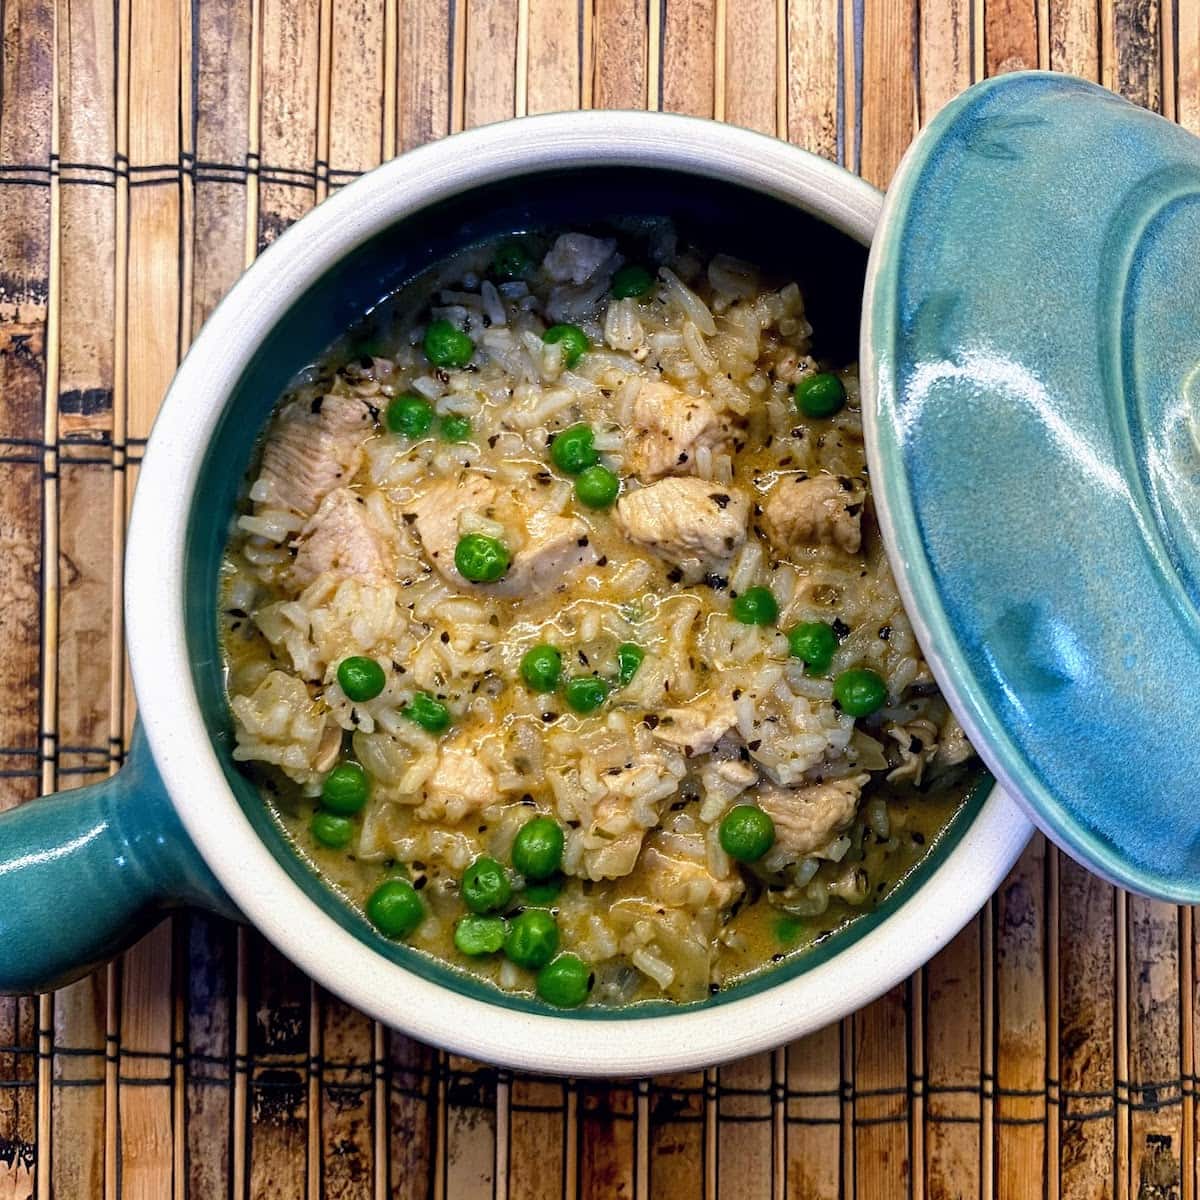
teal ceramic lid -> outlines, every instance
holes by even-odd
[[[1200,902],[1200,347],[1200,141],[1176,126],[1080,79],[1038,73],[1007,76],[976,86],[949,105],[914,143],[888,194],[869,269],[862,348],[865,407],[876,504],[895,572],[935,674],[991,770],[1053,840],[1093,870],[1137,891],[1182,902]]]

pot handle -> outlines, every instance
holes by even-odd
[[[42,797],[0,814],[0,994],[22,994],[52,990],[82,976],[129,945],[169,908],[189,903],[238,920],[239,915],[185,833],[154,764],[140,726],[136,728],[127,762],[116,775],[90,786]]]

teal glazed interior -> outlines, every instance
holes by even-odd
[[[1200,830],[1192,801],[1200,762],[1191,737],[1200,675],[1200,277],[1200,139],[1079,79],[1028,73],[981,84],[948,106],[920,140],[889,195],[873,257],[864,358],[876,382],[874,462],[885,465],[876,482],[901,583],[923,620],[930,661],[997,777],[1061,845],[1108,878],[1139,891],[1186,903],[1200,902]]]
[[[204,718],[227,781],[255,831],[302,891],[356,938],[417,975],[460,994],[519,1011],[550,1012],[544,1005],[511,996],[416,951],[383,939],[295,853],[253,784],[232,761],[233,736],[223,686],[215,609],[219,565],[240,486],[262,426],[290,379],[382,298],[435,261],[460,248],[498,234],[524,229],[600,223],[613,216],[671,216],[684,235],[774,267],[796,279],[804,290],[823,353],[842,362],[856,358],[866,249],[845,235],[780,200],[713,179],[646,169],[600,168],[530,175],[479,188],[402,220],[348,254],[295,303],[267,337],[229,399],[203,462],[190,514],[185,557],[185,618],[193,677]],[[914,873],[875,909],[800,956],[695,1005],[648,1004],[624,1010],[585,1009],[567,1019],[653,1016],[740,999],[807,971],[859,939],[897,909],[946,858],[982,806],[992,781],[984,776]]]

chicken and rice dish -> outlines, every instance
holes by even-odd
[[[887,895],[928,851],[974,779],[973,751],[936,688],[901,607],[872,516],[854,368],[822,362],[799,287],[723,254],[708,257],[678,239],[668,222],[643,222],[592,233],[525,234],[465,250],[406,286],[294,381],[269,423],[226,549],[220,610],[236,751],[298,851],[383,934],[514,991],[560,1006],[700,999],[818,942]]]

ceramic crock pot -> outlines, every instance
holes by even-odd
[[[810,314],[843,361],[855,358],[867,251],[880,213],[881,195],[845,170],[772,139],[724,125],[662,114],[588,112],[535,117],[465,133],[404,155],[338,192],[278,239],[244,275],[202,330],[170,388],[148,446],[137,489],[126,565],[127,639],[142,722],[126,766],[109,782],[28,804],[0,818],[0,984],[7,992],[45,989],[65,982],[118,950],[167,907],[187,903],[241,915],[319,982],[369,1014],[424,1041],[492,1062],[549,1072],[614,1075],[688,1069],[770,1047],[838,1019],[901,980],[954,936],[1001,882],[1030,835],[1031,826],[1013,802],[985,778],[915,874],[880,906],[799,959],[695,1005],[560,1012],[502,993],[378,935],[294,856],[269,818],[254,786],[234,765],[215,615],[219,565],[239,486],[258,433],[289,378],[375,301],[452,248],[512,229],[582,222],[613,215],[667,214],[703,230],[722,248],[788,268],[812,299]]]

